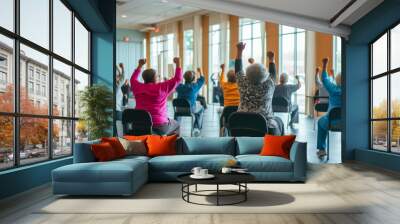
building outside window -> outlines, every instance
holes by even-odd
[[[370,120],[371,142],[371,149],[395,153],[400,153],[400,92],[398,88],[400,85],[400,24],[387,31],[370,44],[371,66],[370,83],[371,109]]]
[[[0,26],[8,30],[7,32],[0,31],[0,55],[12,60],[16,53],[20,61],[8,60],[0,60],[0,80],[5,80],[7,88],[0,91],[0,122],[3,126],[0,130],[0,170],[7,169],[44,161],[55,158],[72,155],[74,142],[86,139],[86,127],[78,121],[79,114],[73,112],[71,105],[79,103],[79,91],[90,84],[90,31],[61,0],[52,0],[53,5],[47,0],[37,0],[33,1],[21,0],[18,13],[13,12],[7,14],[9,21],[18,20],[17,29],[21,33],[15,33],[14,28],[7,26],[0,22]],[[57,97],[59,85],[50,90],[49,77],[60,79],[69,85],[80,86],[73,91],[69,88],[63,88],[61,94],[65,97],[64,101],[71,101],[61,103],[60,108],[55,104],[51,107],[51,98]],[[14,75],[15,66],[19,66],[19,73],[17,77],[20,84],[19,88],[15,88]],[[13,1],[3,1],[1,7],[10,9],[14,8]],[[63,59],[60,66],[53,56],[54,53]],[[18,112],[14,111],[15,104],[20,108]],[[15,52],[17,43],[20,50]],[[48,29],[50,24],[53,24],[53,29]],[[75,48],[72,49],[72,42],[75,42]],[[75,63],[71,58],[75,54]],[[2,70],[3,64],[8,66]],[[20,90],[19,94],[15,94],[16,90]],[[77,75],[73,81],[73,74]],[[51,49],[50,42],[54,43]],[[10,32],[17,34],[11,36]],[[21,18],[15,18],[17,14]],[[72,27],[76,27],[73,33]],[[20,96],[14,99],[14,95]],[[64,108],[65,113],[60,111]],[[53,74],[48,73],[53,70]],[[57,85],[57,81],[52,84]],[[49,63],[52,59],[53,63]]]
[[[193,40],[194,42],[193,35],[193,29],[189,29],[191,30],[185,30],[184,33],[184,56],[183,67],[184,71],[190,70],[194,70],[196,68],[193,68],[193,59],[194,61],[193,52],[194,52],[193,47]]]
[[[289,83],[296,83],[295,74],[299,76],[301,83],[301,87],[294,95],[292,102],[298,105],[300,114],[305,112],[305,86],[304,82],[305,78],[305,30],[293,27],[285,26],[281,25],[279,29],[280,33],[279,38],[279,48],[280,50],[279,55],[280,59],[279,60],[280,64],[279,68],[280,70],[278,75],[282,73],[287,73],[289,76]]]
[[[246,50],[242,53],[244,53],[244,60],[243,60],[245,68],[248,64],[248,58],[252,57],[258,63],[264,63],[264,38],[265,34],[264,33],[264,29],[262,29],[263,24],[265,24],[260,21],[246,18],[239,18],[239,37],[240,41],[246,43]]]

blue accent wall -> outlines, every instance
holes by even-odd
[[[370,103],[369,90],[369,43],[371,42],[386,30],[394,24],[400,21],[400,0],[386,0],[354,24],[351,26],[351,34],[345,45],[346,63],[345,67],[346,81],[345,86],[346,90],[345,101],[345,119],[346,119],[344,132],[345,138],[345,148],[344,159],[353,159],[392,170],[399,170],[400,157],[384,153],[369,150],[369,126],[369,107]]]
[[[115,22],[116,4],[114,0],[66,0],[79,15],[92,32],[91,45],[92,43],[92,50],[91,54],[92,60],[91,68],[92,74],[92,83],[102,83],[113,89],[114,80],[115,48]],[[56,168],[62,166],[72,163],[72,157],[54,160],[0,172],[0,199],[22,192],[47,183],[51,180],[51,171]]]

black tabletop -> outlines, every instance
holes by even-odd
[[[213,174],[215,177],[211,179],[194,179],[190,177],[191,173],[186,174],[178,175],[177,180],[183,183],[190,184],[227,184],[246,183],[251,182],[255,180],[255,178],[252,174],[234,173],[225,174],[219,173]]]

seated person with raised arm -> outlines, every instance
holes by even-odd
[[[240,102],[240,97],[238,87],[236,80],[236,75],[234,70],[230,69],[227,74],[227,80],[226,82],[225,75],[225,64],[221,64],[220,68],[221,68],[220,80],[219,81],[220,85],[222,89],[224,100],[224,106],[239,106]]]
[[[272,130],[272,135],[283,135],[284,131],[283,126],[283,122],[278,118],[273,116],[272,103],[272,99],[275,88],[274,82],[272,78],[268,73],[262,64],[256,63],[248,66],[245,73],[243,72],[242,65],[242,54],[245,47],[244,43],[241,42],[237,44],[237,56],[235,62],[235,69],[240,96],[240,103],[238,111],[243,112],[254,112],[259,113],[265,117],[269,130]]]
[[[315,103],[328,103],[328,99],[329,95],[327,91],[323,85],[323,84],[320,77],[320,67],[317,67],[316,70],[315,79],[316,85],[318,92],[319,93],[315,95],[318,97]]]
[[[178,99],[181,98],[188,100],[190,104],[192,113],[194,113],[195,117],[193,135],[196,137],[200,135],[200,131],[202,127],[202,121],[204,109],[204,107],[200,105],[196,104],[196,99],[200,90],[204,84],[205,82],[204,76],[200,75],[200,77],[195,82],[196,77],[195,76],[195,72],[193,71],[186,71],[184,75],[184,79],[185,83],[181,84],[177,87]]]
[[[200,94],[201,90],[200,88],[199,93],[197,96],[196,100],[200,102],[200,104],[204,107],[202,108],[207,109],[207,104],[206,100],[204,96]],[[203,76],[203,72],[202,72],[201,68],[197,68],[196,73],[196,77],[198,77]]]
[[[168,80],[163,82],[157,82],[157,75],[155,69],[147,69],[143,71],[142,76],[144,83],[139,82],[138,79],[142,68],[146,63],[146,59],[140,59],[138,66],[135,70],[131,78],[131,89],[136,99],[136,109],[140,109],[148,111],[152,118],[153,126],[153,130],[159,134],[171,135],[175,133],[179,135],[179,124],[174,120],[167,117],[167,98],[176,88],[182,80],[182,71],[179,58],[174,58],[173,61],[176,65],[175,76]]]
[[[287,100],[291,106],[291,110],[290,112],[291,118],[289,124],[293,129],[293,123],[298,123],[299,121],[299,110],[298,105],[294,104],[291,103],[292,94],[296,92],[297,90],[301,88],[301,84],[298,76],[296,74],[295,78],[297,82],[297,84],[288,84],[288,80],[289,78],[288,74],[284,73],[283,72],[280,76],[280,80],[279,84],[275,86],[274,98],[277,97],[282,97]],[[278,107],[281,105],[273,105]]]
[[[318,121],[317,147],[317,154],[320,159],[327,155],[325,149],[326,151],[326,142],[328,131],[329,113],[332,109],[337,107],[341,107],[341,74],[337,74],[333,79],[329,77],[327,70],[328,58],[324,58],[322,61],[323,65],[321,79],[323,85],[329,94],[329,102],[328,113],[322,116]],[[330,121],[334,124],[341,121]]]

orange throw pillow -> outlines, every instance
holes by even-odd
[[[176,135],[168,136],[150,135],[152,136],[148,136],[147,140],[148,152],[148,156],[152,157],[166,155],[176,155],[176,141],[178,136]]]
[[[139,140],[145,142],[147,140],[148,136],[152,136],[150,135],[135,136],[131,135],[126,135],[125,134],[124,139],[131,141],[135,141]]]
[[[96,160],[100,162],[113,160],[117,158],[117,157],[113,148],[111,144],[107,142],[103,142],[103,143],[96,144],[92,144],[91,147],[91,149],[96,159]]]
[[[118,158],[121,158],[126,156],[126,151],[123,146],[120,142],[118,138],[116,137],[103,137],[101,140],[101,142],[107,142],[111,145],[114,150],[115,153]]]
[[[290,159],[290,151],[291,147],[294,142],[296,137],[295,135],[281,136],[265,135],[264,138],[264,144],[262,149],[260,153],[261,156],[278,156],[283,157],[287,159]]]

